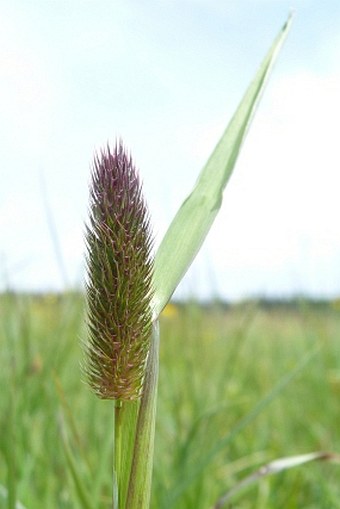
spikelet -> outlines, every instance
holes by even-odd
[[[109,147],[94,158],[90,194],[90,214],[89,223],[86,227],[87,267],[87,294],[89,339],[85,349],[85,372],[88,384],[101,399],[132,400],[140,398],[149,345],[152,323],[152,315],[150,305],[152,294],[152,274],[153,262],[151,258],[152,241],[148,211],[142,193],[141,184],[130,156],[127,155],[121,142],[118,142],[112,152]]]

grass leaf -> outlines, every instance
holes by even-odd
[[[7,508],[8,506],[8,501],[9,499],[8,492],[7,488],[0,484],[0,499],[2,499],[6,501],[7,503]],[[15,509],[26,509],[24,505],[20,502],[19,501],[15,502]]]
[[[71,476],[73,480],[78,499],[83,509],[94,509],[94,506],[92,504],[91,498],[86,487],[85,486],[84,482],[79,473],[79,469],[76,461],[71,450],[67,437],[66,433],[65,424],[63,420],[63,415],[61,414],[60,418],[61,430],[62,444],[66,460],[67,465]]]
[[[225,505],[235,495],[242,490],[260,479],[269,475],[279,473],[285,470],[316,460],[340,462],[340,456],[334,453],[322,452],[315,452],[307,454],[291,456],[278,459],[267,464],[258,469],[235,485],[231,490],[221,497],[211,509],[222,509]]]
[[[117,484],[117,504],[113,507],[120,507],[125,508],[129,481],[134,449],[137,422],[138,418],[139,404],[138,400],[116,402],[114,422],[114,474]]]
[[[259,401],[249,413],[243,417],[236,426],[217,442],[212,446],[210,450],[204,451],[201,458],[191,470],[188,476],[182,476],[182,478],[171,491],[171,495],[168,500],[168,507],[176,507],[176,504],[193,482],[201,478],[205,469],[212,461],[235,437],[255,420],[265,409],[271,402],[275,400],[290,383],[298,376],[314,357],[318,353],[319,349],[314,349],[306,354],[290,372],[286,373],[265,397]]]
[[[194,259],[200,248],[221,206],[224,189],[233,170],[239,152],[273,64],[289,30],[291,23],[291,15],[278,35],[243,98],[232,119],[203,169],[193,190],[183,203],[172,222],[156,254],[154,272],[154,297],[153,302],[155,316],[158,316],[168,301]]]
[[[126,509],[148,509],[150,502],[151,487],[153,464],[155,427],[157,392],[159,361],[159,325],[157,321],[153,324],[153,330],[151,346],[148,358],[145,378],[143,386],[143,392],[140,404],[137,423],[135,444],[126,506]]]

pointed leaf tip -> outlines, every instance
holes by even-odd
[[[270,72],[291,25],[293,15],[291,13],[263,61],[254,79],[248,88],[240,104],[228,126],[200,174],[197,182],[193,190],[183,203],[171,223],[158,249],[155,260],[153,283],[154,292],[153,303],[154,317],[158,316],[170,298],[197,254],[221,206],[224,189],[231,175],[239,153]]]

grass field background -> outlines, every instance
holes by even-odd
[[[255,302],[229,306],[218,303],[208,306],[192,303],[167,306],[161,321],[161,360],[152,505],[153,509],[209,509],[222,493],[260,465],[279,457],[319,450],[340,451],[340,310],[338,302],[313,304],[306,301],[297,301],[290,305],[265,305]],[[83,297],[78,294],[26,296],[8,293],[0,298],[1,335],[0,404],[0,509],[14,509],[16,499],[27,509],[75,509],[83,507],[71,470],[75,468],[80,481],[86,488],[92,508],[111,508],[112,403],[98,400],[81,381],[80,362],[82,353],[80,342],[86,335]],[[262,480],[236,498],[234,508],[296,508],[327,509],[340,507],[340,466],[317,461]]]

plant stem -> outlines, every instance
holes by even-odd
[[[113,509],[125,509],[126,505],[126,500],[130,475],[135,439],[139,405],[139,401],[115,401],[114,416],[114,451],[113,455],[114,467],[114,475],[113,484],[114,488]]]
[[[119,509],[118,500],[119,500],[118,485],[118,473],[120,470],[120,442],[118,434],[118,430],[119,426],[118,424],[119,420],[118,417],[120,408],[122,403],[119,401],[114,401],[113,424],[113,496],[112,503],[113,509]]]
[[[156,409],[159,360],[159,328],[158,321],[154,321],[153,326],[150,349],[147,362],[146,371],[143,387],[143,392],[140,404],[137,423],[129,484],[125,509],[148,509],[150,502],[153,461]]]

